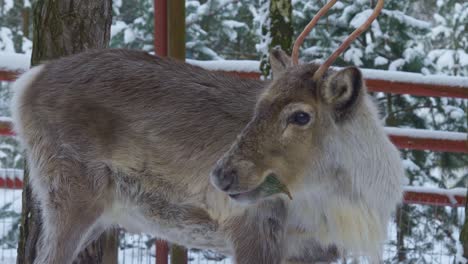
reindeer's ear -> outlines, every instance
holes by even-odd
[[[279,76],[288,66],[292,65],[291,60],[291,58],[278,46],[277,46],[270,51],[270,63],[272,70],[273,78],[275,78]]]
[[[325,81],[322,87],[321,92],[322,97],[327,104],[331,104],[335,110],[335,116],[339,118],[346,116],[346,114],[351,113],[360,98],[362,93],[364,93],[363,80],[361,71],[355,67],[349,67],[330,75]]]

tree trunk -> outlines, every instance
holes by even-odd
[[[268,46],[270,51],[274,47],[280,46],[286,53],[291,54],[293,42],[293,36],[294,32],[292,24],[292,4],[291,0],[270,0],[269,5],[269,25],[264,25],[266,26],[261,30],[270,32],[271,41]],[[263,75],[267,77],[270,73],[271,67],[266,53],[264,56],[262,59],[260,67]]]
[[[107,47],[110,39],[110,28],[112,20],[112,0],[86,0],[82,1],[64,0],[37,0],[33,8],[33,50],[31,64],[36,65],[45,61],[81,52],[90,49]],[[36,252],[37,244],[40,235],[42,223],[40,216],[40,208],[33,197],[29,183],[29,172],[25,169],[23,193],[23,203],[18,250],[17,264],[32,264],[37,254],[42,252]],[[104,234],[81,253],[75,263],[117,263],[117,247],[118,241],[116,231],[111,231]]]
[[[63,0],[37,0],[34,9],[33,28],[34,26],[32,65],[36,65],[45,60],[49,60],[81,52],[85,50],[97,48],[107,48],[110,38],[110,27],[112,20],[112,0],[87,0],[83,1]]]
[[[407,213],[409,210],[409,206],[405,204],[402,204],[398,206],[396,213],[396,222],[397,230],[396,234],[397,236],[396,245],[397,251],[397,255],[396,255],[398,263],[403,262],[407,260],[405,240],[406,235],[409,233],[409,221]]]
[[[462,230],[460,234],[460,241],[462,245],[463,249],[463,253],[462,256],[467,259],[468,259],[468,188],[465,200],[465,221]]]

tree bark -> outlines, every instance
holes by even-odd
[[[462,245],[463,249],[463,254],[462,254],[464,258],[468,259],[468,188],[465,200],[465,221],[460,234],[460,241]]]
[[[36,65],[45,60],[49,60],[81,52],[90,49],[108,47],[110,36],[110,27],[112,20],[112,0],[87,0],[83,1],[63,0],[38,0],[34,6],[33,23],[34,30],[33,43],[32,65]]]
[[[269,5],[269,18],[270,20],[269,25],[269,29],[264,28],[263,31],[269,31],[271,39],[271,41],[269,44],[269,51],[270,49],[278,46],[282,48],[286,53],[291,54],[293,42],[293,36],[294,32],[292,22],[292,4],[291,0],[270,0]],[[271,67],[268,58],[262,58],[260,67],[263,75],[267,77],[270,73]]]
[[[65,0],[37,0],[33,8],[33,48],[31,64],[36,65],[42,62],[77,53],[90,49],[108,47],[110,36],[110,28],[112,20],[112,0],[85,0],[81,1]],[[41,228],[40,208],[36,202],[29,184],[29,171],[25,169],[23,193],[23,203],[18,250],[17,264],[32,264],[37,254],[37,243],[40,236]],[[81,253],[74,263],[117,263],[117,250],[118,240],[116,231],[109,231],[104,234]]]

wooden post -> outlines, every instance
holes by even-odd
[[[167,2],[167,20],[168,32],[167,30],[168,38],[168,56],[181,60],[185,60],[185,0],[172,0]]]
[[[155,51],[157,55],[162,56],[168,56],[167,47],[167,0],[154,0],[154,41]]]
[[[156,264],[168,264],[168,256],[169,248],[166,241],[161,240],[157,240],[156,243]]]
[[[168,0],[154,0],[154,43],[155,53],[160,56],[164,57],[168,55],[168,51],[167,46],[168,42],[167,15],[167,4]],[[169,247],[166,241],[160,240],[155,241],[156,259],[156,264],[168,264]]]
[[[188,260],[188,257],[187,250],[183,247],[173,244],[171,247],[171,264],[187,264]]]
[[[185,0],[171,0],[167,2],[167,55],[170,57],[175,58],[179,60],[185,60]],[[186,264],[188,259],[187,254],[187,250],[181,246],[175,245],[171,245],[171,264]],[[155,35],[156,39],[159,37]]]

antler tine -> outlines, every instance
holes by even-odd
[[[336,0],[331,0],[331,1],[321,8],[305,28],[296,40],[294,46],[293,45],[292,58],[293,64],[296,65],[298,64],[299,48],[302,44],[303,43],[305,38],[310,32],[316,24],[321,17],[338,1]]]
[[[320,80],[323,75],[326,71],[331,65],[340,55],[345,49],[349,47],[352,42],[360,35],[369,28],[372,23],[377,17],[380,13],[384,5],[384,0],[378,0],[373,12],[369,18],[358,28],[350,34],[348,38],[346,38],[344,42],[339,46],[337,50],[335,50],[331,56],[320,66],[318,70],[314,73],[313,80],[317,81]]]

